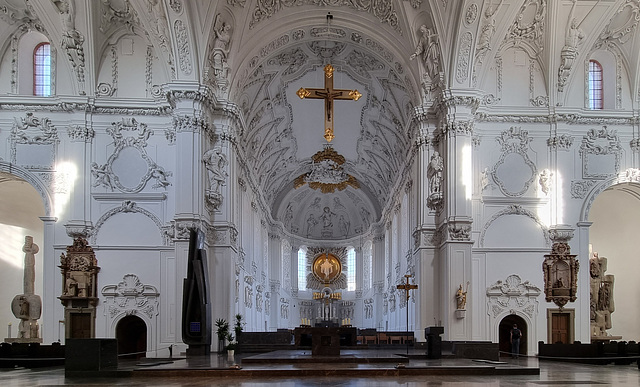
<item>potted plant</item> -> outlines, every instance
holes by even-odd
[[[236,340],[238,340],[243,330],[244,322],[242,321],[244,317],[240,314],[236,314],[235,317],[235,322],[234,329]]]
[[[216,320],[215,324],[217,328],[216,333],[218,340],[218,352],[222,352],[225,347],[225,341],[228,337],[230,333],[229,332],[229,324],[224,318],[220,318]]]
[[[228,342],[227,346],[226,344],[227,353],[229,357],[233,357],[234,355],[237,344],[234,340],[234,336],[230,333],[228,333],[226,338]]]

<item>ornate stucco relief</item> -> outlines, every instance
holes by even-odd
[[[105,308],[105,314],[109,323],[110,322],[117,318],[132,315],[137,315],[144,316],[146,321],[152,321],[156,319],[159,313],[159,304],[158,299],[160,294],[155,286],[142,283],[137,275],[133,274],[126,274],[120,283],[111,285],[107,285],[103,287],[101,293],[104,298]],[[111,326],[111,322],[107,325]]]
[[[537,167],[529,157],[529,145],[532,140],[529,136],[528,131],[523,130],[519,127],[511,127],[509,130],[505,131],[496,139],[501,146],[501,154],[499,160],[491,169],[491,175],[502,193],[507,196],[516,197],[524,195],[535,180],[537,173]],[[521,177],[522,183],[513,181],[515,176],[513,171],[517,171],[517,175]]]
[[[513,274],[503,280],[499,280],[487,288],[486,294],[488,298],[487,303],[487,312],[492,322],[498,321],[501,315],[506,313],[511,314],[526,315],[532,320],[538,315],[538,303],[537,298],[541,293],[541,289],[528,281],[523,281],[519,275]]]
[[[27,112],[24,118],[15,118],[9,139],[10,143],[10,152],[11,162],[29,169],[53,171],[55,165],[57,148],[59,141],[58,132],[56,128],[48,117],[42,118],[36,117],[33,112]]]
[[[149,180],[154,179],[155,183],[151,188],[164,188],[171,184],[168,180],[172,173],[165,170],[149,157],[146,151],[147,142],[154,132],[148,128],[146,124],[140,123],[134,118],[123,118],[121,122],[114,122],[106,131],[113,138],[115,148],[105,164],[100,165],[96,162],[91,163],[91,172],[94,178],[93,187],[101,186],[111,190],[117,189],[122,192],[135,193],[141,192]],[[137,166],[138,174],[133,173]],[[146,169],[144,173],[139,172]]]
[[[369,13],[377,17],[380,22],[389,24],[392,27],[402,36],[402,31],[398,23],[398,15],[391,0],[380,0],[377,2],[354,2],[343,0],[337,0],[330,4],[335,7],[347,7],[354,10]],[[252,19],[248,27],[252,29],[259,23],[274,16],[280,9],[304,5],[316,5],[323,6],[315,0],[301,0],[294,2],[283,0],[277,0],[273,1],[265,0],[258,0],[252,14]]]
[[[591,129],[583,137],[579,152],[582,159],[582,177],[586,179],[604,179],[616,174],[620,167],[620,163],[622,155],[622,147],[616,130],[610,130],[604,125],[602,129]]]
[[[507,215],[522,215],[530,218],[536,222],[541,229],[545,240],[548,246],[550,242],[549,236],[548,229],[542,222],[537,215],[530,211],[524,208],[520,205],[514,204],[515,205],[510,205],[502,210],[495,213],[484,225],[480,235],[479,242],[479,247],[484,247],[484,239],[487,231],[490,227],[493,222],[500,217]]]
[[[154,214],[145,208],[138,206],[136,202],[129,200],[124,200],[119,207],[115,207],[105,213],[99,218],[91,232],[91,244],[96,244],[96,240],[101,228],[107,220],[117,214],[124,213],[139,213],[151,219],[156,225],[163,240],[163,244],[166,246],[172,243],[169,226],[163,224],[161,220]]]

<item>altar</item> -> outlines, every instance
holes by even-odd
[[[296,348],[307,347],[311,346],[312,356],[340,356],[340,347],[355,346],[357,341],[357,328],[353,327],[296,327],[294,331],[295,342]]]

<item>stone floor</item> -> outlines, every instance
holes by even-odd
[[[243,358],[251,357],[256,355],[238,355],[231,360],[226,356],[213,355],[209,358],[176,359],[165,361],[149,359],[144,362],[120,361],[117,374],[109,377],[65,377],[64,367],[0,370],[0,384],[4,387],[75,385],[110,386],[231,386],[289,386],[293,387],[314,386],[490,386],[576,386],[581,385],[640,386],[640,371],[635,363],[628,366],[610,365],[602,366],[543,361],[533,357],[505,358],[499,363],[473,361],[468,359],[448,359],[432,360],[411,356],[408,360],[396,353],[377,351],[377,356],[387,359],[396,356],[403,360],[395,364],[388,362],[365,362],[316,363],[304,362],[271,364],[263,362],[243,362]],[[291,353],[270,355],[274,358],[290,357],[295,360],[306,355],[288,351]],[[368,358],[367,354],[342,353],[345,358],[359,357]],[[241,370],[228,369],[237,364]]]

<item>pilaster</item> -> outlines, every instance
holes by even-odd
[[[450,90],[443,91],[438,104],[439,132],[436,139],[439,144],[434,148],[441,151],[443,164],[440,168],[443,178],[441,183],[442,195],[442,212],[437,218],[438,231],[443,237],[439,250],[440,293],[442,322],[445,328],[444,338],[448,340],[472,340],[472,323],[473,313],[466,313],[463,318],[456,317],[456,307],[455,294],[461,283],[466,288],[466,283],[471,281],[472,255],[471,225],[473,220],[472,209],[472,162],[474,115],[480,101],[476,91],[470,90]],[[430,198],[433,194],[433,183],[430,183]],[[474,309],[473,304],[469,302],[466,309]],[[438,155],[434,153],[432,159]]]

